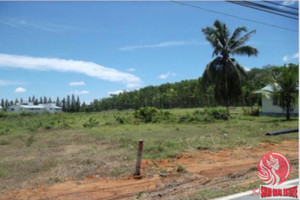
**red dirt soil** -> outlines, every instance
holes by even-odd
[[[184,153],[174,159],[148,160],[143,160],[142,165],[142,171],[144,174],[148,170],[156,171],[152,177],[144,177],[141,179],[135,179],[132,177],[125,179],[106,179],[90,176],[80,181],[69,180],[63,183],[31,189],[24,189],[12,192],[1,197],[0,200],[18,199],[22,200],[29,199],[35,200],[40,199],[88,200],[101,199],[109,200],[110,199],[132,199],[143,193],[147,195],[140,195],[140,199],[156,199],[160,196],[160,199],[177,199],[181,197],[195,194],[201,188],[208,185],[211,187],[224,187],[224,183],[230,185],[230,180],[239,179],[238,182],[250,183],[259,180],[256,174],[256,166],[260,157],[267,153],[272,151],[279,152],[285,155],[293,165],[298,165],[298,141],[283,141],[280,145],[272,144],[262,144],[257,148],[246,149],[240,148],[234,150],[228,149],[215,152],[210,152],[203,150],[193,153]],[[294,175],[299,167],[293,167]]]

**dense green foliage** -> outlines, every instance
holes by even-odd
[[[159,86],[149,86],[139,90],[124,92],[118,95],[115,95],[111,97],[93,101],[90,105],[86,107],[85,111],[97,111],[117,109],[119,110],[128,109],[136,109],[147,106],[166,109],[173,108],[189,108],[200,107],[219,106],[224,105],[223,103],[218,101],[213,89],[213,87],[208,86],[205,91],[201,90],[203,86],[202,77],[197,80],[185,80],[180,82],[163,84]],[[242,95],[238,96],[237,101],[233,101],[228,105],[235,106],[246,106],[261,105],[261,95],[254,92],[259,90],[271,82],[270,76],[273,70],[280,68],[275,66],[266,66],[262,68],[254,68],[247,72],[245,77],[241,80]]]
[[[280,100],[280,105],[286,112],[286,119],[290,121],[290,109],[292,109],[298,99],[298,66],[294,65],[295,64],[291,64],[287,67],[285,66],[283,67],[274,69],[273,72],[273,87],[274,91],[273,98],[276,98]]]

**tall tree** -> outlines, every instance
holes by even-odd
[[[290,111],[293,107],[297,101],[298,97],[298,66],[291,63],[288,67],[284,66],[284,67],[274,69],[273,78],[273,88],[274,92],[273,97],[279,99],[279,104],[286,112],[286,120],[290,120]]]
[[[68,94],[67,97],[65,109],[67,112],[70,112],[71,104],[70,96]]]
[[[248,45],[244,45],[249,39],[252,34],[256,32],[254,30],[247,33],[243,36],[241,36],[242,32],[248,32],[246,27],[237,27],[231,36],[226,24],[216,20],[213,27],[206,27],[202,29],[202,31],[206,37],[206,40],[211,44],[214,49],[212,56],[218,56],[208,64],[203,74],[203,83],[204,88],[208,87],[209,85],[213,85],[216,99],[222,100],[228,109],[229,104],[229,100],[237,100],[237,97],[242,94],[240,81],[242,75],[246,75],[245,71],[241,65],[233,58],[230,57],[230,55],[240,55],[255,56],[258,54],[258,50],[254,47]]]
[[[60,100],[59,97],[57,97],[56,102],[56,106],[61,106]]]
[[[79,96],[77,96],[76,105],[76,112],[78,112],[80,110],[81,104]]]
[[[4,99],[1,99],[1,105],[3,109],[5,106],[5,104]]]

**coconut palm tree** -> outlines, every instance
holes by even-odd
[[[226,24],[216,20],[213,27],[206,27],[202,29],[202,31],[206,37],[206,40],[211,44],[214,49],[212,57],[218,56],[207,65],[203,75],[204,88],[210,85],[214,85],[215,98],[220,102],[225,103],[227,110],[229,105],[229,100],[236,100],[241,93],[241,87],[240,85],[241,77],[246,75],[244,68],[233,58],[229,56],[234,55],[238,55],[257,56],[258,50],[251,46],[244,44],[250,39],[251,35],[255,33],[255,29],[249,32],[242,36],[241,36],[243,32],[248,32],[246,27],[237,27],[231,36]]]

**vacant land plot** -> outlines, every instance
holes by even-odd
[[[199,112],[195,109],[177,109],[168,111],[172,117],[155,123],[145,123],[132,120],[135,111],[115,111],[96,113],[70,113],[34,115],[27,114],[19,115],[6,115],[0,118],[0,199],[8,199],[12,198],[23,199],[31,198],[36,199],[42,194],[51,199],[73,199],[83,194],[89,199],[112,199],[119,198],[154,199],[158,196],[167,199],[171,196],[178,199],[188,196],[195,199],[205,199],[247,189],[260,184],[259,180],[256,174],[256,165],[260,157],[270,151],[278,151],[285,154],[290,160],[292,165],[292,172],[291,177],[297,177],[298,169],[298,134],[294,133],[275,136],[265,136],[266,132],[298,127],[298,117],[288,122],[284,118],[244,116],[240,110],[227,120],[206,119],[198,120],[193,116]],[[135,163],[137,143],[140,138],[144,140],[143,162],[142,168],[143,178],[139,180],[132,179]],[[216,192],[210,193],[211,188],[215,188]]]

